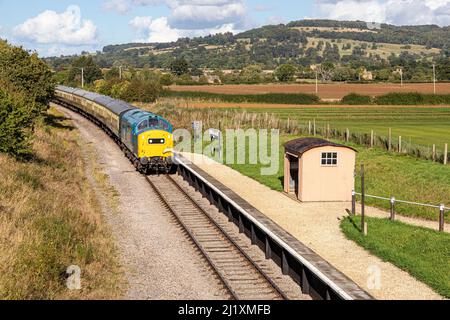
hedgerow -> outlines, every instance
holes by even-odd
[[[220,94],[204,92],[176,91],[166,90],[162,92],[162,96],[166,97],[194,99],[218,101],[233,103],[258,103],[281,104],[317,104],[321,101],[318,96],[310,94],[291,94],[279,93],[257,94]]]

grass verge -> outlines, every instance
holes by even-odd
[[[450,246],[450,234],[446,233],[440,233],[429,229],[408,225],[397,221],[393,222],[386,219],[367,218],[368,226],[368,234],[365,238],[361,233],[353,224],[359,225],[360,221],[360,217],[348,217],[341,222],[341,229],[348,239],[352,240],[376,256],[395,265],[428,285],[441,295],[450,299],[450,274],[448,269],[450,264],[450,253],[448,249]]]
[[[19,162],[5,155],[0,155],[0,247],[0,299],[114,299],[120,297],[122,277],[120,268],[116,260],[116,252],[111,235],[103,220],[100,207],[92,189],[85,176],[83,158],[77,142],[78,136],[66,119],[54,110],[50,110],[47,120],[38,126],[33,146],[35,157],[31,162]],[[81,290],[73,291],[67,289],[66,285],[65,270],[73,264],[81,268]]]

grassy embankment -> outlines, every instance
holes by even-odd
[[[83,158],[78,143],[77,132],[72,130],[70,123],[54,110],[51,110],[46,120],[38,126],[33,147],[35,158],[28,162],[19,162],[6,155],[0,155],[0,299],[110,299],[119,298],[121,294],[122,280],[120,268],[117,263],[115,249],[111,235],[103,220],[99,203],[92,188],[85,177]],[[81,267],[81,291],[71,291],[66,288],[65,270],[72,265]]]
[[[367,236],[363,236],[358,227],[360,223],[360,217],[345,218],[341,224],[341,228],[346,237],[354,241],[367,250],[385,261],[391,262],[398,267],[406,271],[421,281],[427,284],[437,292],[446,298],[450,298],[450,273],[448,269],[450,264],[450,254],[448,249],[450,246],[450,234],[446,233],[442,233],[424,228],[412,226],[399,222],[393,222],[387,219],[367,218],[369,227]]]

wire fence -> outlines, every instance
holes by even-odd
[[[365,198],[371,198],[380,200],[389,201],[390,205],[390,218],[393,222],[395,219],[395,207],[397,203],[419,206],[437,209],[439,210],[439,231],[443,232],[445,225],[445,212],[450,211],[450,207],[447,207],[443,204],[437,205],[421,203],[410,201],[396,199],[394,196],[390,198],[373,195],[368,194],[364,194]],[[356,215],[356,195],[363,196],[363,194],[353,191],[352,194],[352,215]]]

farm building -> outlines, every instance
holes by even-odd
[[[356,156],[356,150],[350,147],[334,143],[323,139],[315,138],[302,138],[290,141],[285,144],[284,184],[286,193],[295,195],[301,202],[332,201],[351,201],[351,194],[354,187],[354,175]]]

